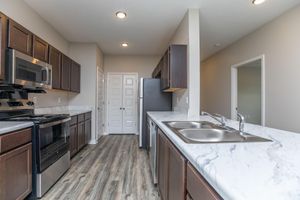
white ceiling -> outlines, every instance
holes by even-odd
[[[264,4],[257,6],[252,5],[251,0],[141,0],[38,0],[25,0],[25,2],[35,10],[63,36],[70,42],[96,42],[105,54],[124,55],[161,55],[166,48],[168,43],[188,8],[200,8],[201,16],[201,56],[202,60],[246,35],[252,32],[267,22],[273,19],[296,5],[300,3],[300,0],[267,0]],[[128,14],[128,19],[121,21],[116,18],[114,13],[119,10],[125,10]],[[129,47],[125,49],[120,47],[120,43],[125,41],[129,43]],[[221,47],[213,47],[217,43],[221,43]]]

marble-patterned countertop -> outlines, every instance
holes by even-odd
[[[205,144],[188,144],[184,142],[166,126],[161,122],[166,121],[190,121],[195,120],[217,122],[207,116],[200,116],[195,119],[188,119],[186,114],[171,112],[147,112],[150,117],[186,157],[210,184],[224,199],[233,200],[300,200],[300,134],[260,126],[249,124],[245,124],[245,132],[270,139],[274,142],[254,143],[239,143]],[[234,128],[238,129],[238,121],[227,120],[227,125]]]
[[[70,114],[68,115],[73,116],[89,112],[93,111],[92,110],[90,107],[82,106],[62,106],[60,107],[55,107],[39,108],[35,109],[35,114]]]
[[[33,124],[32,122],[20,122],[4,121],[0,121],[0,135],[1,135],[11,132],[26,128],[28,128],[34,125]]]

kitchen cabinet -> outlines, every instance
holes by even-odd
[[[31,133],[31,129],[27,129],[11,133],[0,136],[0,174],[0,199],[12,200],[19,199],[23,199],[27,197],[31,193],[32,189],[32,152]]]
[[[48,60],[50,65],[52,65],[52,88],[55,89],[61,89],[61,75],[62,53],[55,48],[51,46],[49,48],[49,56]]]
[[[71,91],[74,92],[80,93],[80,77],[81,79],[80,74],[81,73],[80,70],[81,68],[79,64],[73,61],[72,60],[71,75]]]
[[[71,78],[71,74],[72,60],[68,57],[66,55],[62,55],[62,59],[61,74],[61,89],[65,90],[70,91],[71,87],[70,88]]]
[[[77,146],[77,140],[78,136],[77,131],[77,124],[73,125],[71,125],[70,128],[70,154],[72,158],[77,152],[78,151]]]
[[[181,200],[185,198],[186,191],[185,184],[186,161],[186,160],[176,148],[175,146],[170,143],[169,144],[169,166],[168,184],[169,182],[168,189],[168,199],[173,200]]]
[[[163,200],[219,200],[223,199],[220,196],[207,182],[187,160],[173,144],[165,135],[160,129],[158,129],[157,144],[158,175],[158,186],[160,194]]]
[[[193,200],[220,200],[222,199],[218,194],[196,170],[190,163],[188,163],[187,168],[187,190],[189,198]]]
[[[77,128],[78,134],[78,150],[80,150],[84,147],[86,143],[85,142],[85,122],[80,122],[78,125],[78,130]]]
[[[187,45],[171,45],[167,50],[164,55],[161,59],[154,72],[153,73],[154,78],[161,78],[161,89],[166,92],[173,92],[179,89],[182,89],[187,88]]]
[[[158,133],[158,184],[159,190],[163,200],[180,200],[185,199],[186,192],[185,185],[186,160],[180,153],[166,137],[159,128]]]
[[[77,115],[71,117],[70,128],[70,145],[71,157],[72,157],[82,149],[83,149],[84,146],[87,145],[91,138],[91,112],[86,112],[88,113],[85,113]]]
[[[85,129],[84,127],[85,133],[85,144],[88,144],[90,142],[91,138],[91,113],[86,113],[85,116]]]
[[[25,54],[32,56],[32,40],[33,34],[28,30],[19,24],[10,19],[8,21],[8,47],[10,48],[15,49]]]
[[[7,44],[7,17],[1,13],[0,14],[0,80],[4,80],[5,78],[5,52]]]
[[[33,35],[33,57],[40,60],[44,62],[48,62],[48,53],[49,47],[48,43],[37,36]]]

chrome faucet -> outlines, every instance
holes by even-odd
[[[245,118],[242,114],[238,113],[237,115],[239,120],[239,131],[241,135],[244,135],[244,130]]]
[[[215,114],[213,115],[207,112],[203,111],[201,113],[202,116],[208,115],[206,116],[209,116],[214,119],[220,123],[221,123],[221,125],[225,127],[226,125],[226,118],[223,116],[219,114]]]

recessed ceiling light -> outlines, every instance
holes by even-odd
[[[254,5],[258,5],[264,3],[266,1],[264,0],[252,0],[252,2]]]
[[[122,11],[118,11],[117,13],[116,11],[116,15],[119,19],[123,19],[126,18],[127,14],[126,13]]]
[[[125,42],[120,45],[123,47],[128,47],[128,43]]]

